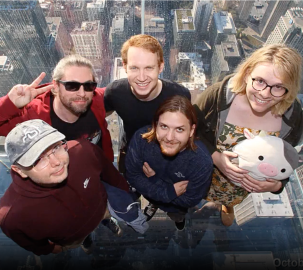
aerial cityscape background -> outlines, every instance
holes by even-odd
[[[114,80],[126,77],[120,54],[121,45],[131,36],[142,33],[156,37],[163,46],[165,65],[161,78],[173,80],[187,87],[191,91],[192,101],[209,86],[233,72],[242,59],[264,44],[283,43],[296,48],[303,56],[303,1],[231,1],[225,0],[211,1],[193,0],[189,1],[131,0],[91,0],[71,1],[47,0],[17,1],[0,1],[0,97],[6,95],[14,85],[31,83],[43,70],[47,74],[43,82],[50,82],[53,69],[61,58],[70,54],[80,54],[92,61],[97,75],[98,87],[104,87]],[[121,237],[116,237],[102,225],[92,234],[97,246],[93,254],[88,256],[80,248],[57,255],[41,256],[40,262],[29,252],[19,247],[0,231],[0,269],[45,269],[134,269],[138,270],[169,269],[298,269],[303,267],[303,151],[300,152],[300,166],[292,175],[286,189],[279,195],[268,193],[251,194],[240,204],[235,207],[236,219],[231,227],[223,227],[218,213],[211,213],[210,219],[198,214],[189,213],[186,218],[186,229],[181,232],[175,230],[173,222],[160,210],[150,222],[150,229],[143,235],[137,234],[132,229],[121,224],[125,234]],[[112,114],[107,120],[112,139],[114,151],[117,156],[123,133],[123,123],[116,114]],[[9,162],[0,144],[0,199],[10,184]],[[303,105],[303,87],[298,97]],[[142,199],[141,208],[145,207],[146,201]]]

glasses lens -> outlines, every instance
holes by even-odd
[[[266,85],[263,81],[259,80],[253,80],[252,83],[253,86],[255,90],[256,90],[260,91],[266,88]]]
[[[52,150],[52,153],[46,156],[44,156],[38,159],[37,160],[33,165],[37,171],[41,170],[45,169],[44,168],[48,166],[49,162],[50,155],[52,154],[57,158],[58,158],[65,155],[64,154],[68,151],[68,149],[67,145],[66,140],[59,145],[55,146]]]
[[[48,165],[49,161],[48,157],[43,157],[39,159],[32,165],[36,168],[35,169],[39,171],[39,170],[43,170]]]
[[[95,82],[87,82],[83,84],[84,88],[85,91],[90,92],[94,91],[96,89],[97,83]]]
[[[65,82],[65,89],[68,91],[78,91],[81,85],[79,82]]]
[[[280,97],[284,95],[287,91],[286,88],[278,86],[279,87],[274,86],[273,88],[272,86],[271,93],[272,95],[276,97]]]
[[[62,145],[57,145],[53,150],[53,154],[57,157],[63,156],[66,153],[67,149],[67,144],[65,143],[60,144]]]

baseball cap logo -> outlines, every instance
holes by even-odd
[[[23,130],[24,135],[22,140],[23,140],[24,143],[26,143],[26,141],[30,141],[37,136],[38,136],[42,133],[41,132],[38,128],[34,126],[31,126]]]

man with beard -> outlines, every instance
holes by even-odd
[[[39,83],[43,80],[45,73],[42,73],[31,85],[17,85],[12,88],[7,95],[0,99],[0,135],[6,136],[10,130],[16,126],[16,124],[30,119],[42,119],[65,135],[68,140],[86,138],[103,149],[107,158],[113,162],[113,154],[110,136],[105,119],[105,113],[103,99],[103,89],[97,88],[93,67],[90,61],[85,58],[78,55],[71,55],[60,60],[53,72],[53,79],[52,84],[39,87]]]
[[[106,117],[103,100],[103,95],[104,89],[97,88],[97,84],[94,73],[92,63],[84,57],[77,55],[71,55],[60,60],[53,72],[53,80],[51,85],[38,86],[46,74],[42,73],[31,85],[17,85],[12,88],[6,96],[0,98],[0,135],[5,136],[19,123],[31,119],[41,119],[49,124],[65,135],[67,140],[72,140],[84,138],[99,146],[103,150],[106,157],[113,162],[113,153],[110,135],[107,129]],[[109,196],[109,207],[112,214],[114,214],[111,207],[125,205],[125,201],[133,202],[130,195],[109,185],[105,185]],[[130,226],[137,224],[136,227],[141,228],[144,216],[140,217],[141,211],[136,211],[137,205],[128,210],[117,208],[118,211],[125,214],[118,216],[123,220],[127,221]],[[114,218],[103,221],[103,224],[109,228],[112,232],[118,235],[122,232]],[[124,204],[120,204],[119,201],[124,201]],[[134,215],[139,218],[134,220]]]
[[[195,131],[197,120],[193,107],[187,98],[180,96],[175,96],[166,100],[158,109],[154,117],[152,125],[139,129],[134,135],[129,145],[126,157],[126,178],[131,185],[150,202],[155,206],[165,211],[170,218],[174,221],[178,230],[183,230],[185,226],[185,215],[188,209],[197,205],[202,199],[206,197],[208,189],[210,185],[213,166],[211,157],[207,149],[201,141],[195,139]]]

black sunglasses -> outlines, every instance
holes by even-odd
[[[88,92],[92,92],[96,89],[97,85],[97,83],[95,82],[86,82],[82,83],[75,81],[63,81],[59,80],[58,82],[64,85],[65,89],[68,91],[78,91],[83,84],[83,86],[84,90]]]

